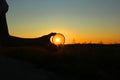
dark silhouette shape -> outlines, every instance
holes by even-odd
[[[0,42],[2,45],[3,46],[42,46],[46,47],[53,46],[55,47],[55,45],[50,42],[50,37],[55,35],[57,33],[51,33],[47,35],[41,36],[43,37],[35,38],[21,38],[9,35],[7,24],[6,17],[6,13],[8,10],[8,5],[5,0],[0,0]]]

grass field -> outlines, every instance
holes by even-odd
[[[41,69],[41,68],[54,73],[57,75],[61,76],[64,80],[89,80],[87,79],[96,80],[119,80],[120,66],[120,45],[118,44],[111,44],[107,45],[99,44],[72,44],[70,45],[65,45],[61,47],[59,47],[57,51],[50,51],[45,48],[41,47],[5,47],[1,47],[0,50],[1,56],[6,56],[12,58],[16,60],[21,60],[32,64],[36,66],[37,69]]]

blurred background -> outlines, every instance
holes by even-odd
[[[111,43],[120,43],[120,18],[120,0],[7,0],[7,1],[9,5],[9,10],[7,14],[7,18],[9,29],[9,31],[11,35],[20,37],[29,38],[39,37],[43,35],[47,34],[51,32],[56,32],[64,34],[66,38],[66,44],[75,43],[97,43],[101,42],[106,44]]]

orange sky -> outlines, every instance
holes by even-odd
[[[66,38],[66,44],[69,43],[87,43],[91,42],[94,43],[98,43],[102,41],[104,43],[120,43],[120,1],[118,0],[44,0],[46,1],[40,0],[24,0],[26,1],[18,0],[7,0],[7,1],[9,5],[9,10],[7,14],[7,18],[9,29],[10,34],[14,36],[29,38],[38,37],[48,34],[51,32],[56,32],[64,34]]]

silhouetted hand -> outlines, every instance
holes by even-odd
[[[55,35],[57,34],[55,32],[53,33],[54,32],[50,33],[39,38],[38,38],[40,41],[40,43],[49,45],[50,44],[51,44],[50,38]]]
[[[57,50],[57,46],[50,41],[50,38],[55,35],[57,34],[55,32],[51,32],[53,33],[50,33],[39,38],[38,37],[39,41],[41,47],[42,46],[48,49],[53,51]]]
[[[42,36],[38,38],[22,38],[11,36],[7,36],[9,37],[2,42],[3,44],[3,46],[9,46],[13,47],[26,46],[39,46],[37,47],[41,46],[39,47],[44,47],[48,49],[53,49],[57,48],[56,45],[55,46],[52,42],[51,44],[50,38],[55,35],[56,35],[56,33],[52,33],[54,32],[50,33],[46,35]]]

